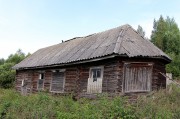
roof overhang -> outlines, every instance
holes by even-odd
[[[119,55],[115,54],[112,54],[114,55],[109,55],[102,57],[92,59],[86,60],[81,60],[73,62],[64,63],[60,64],[45,65],[41,66],[29,67],[15,68],[12,69],[18,70],[22,70],[35,69],[49,68],[54,67],[60,67],[74,65],[78,64],[82,64],[92,62],[99,61],[107,59],[113,58]]]
[[[37,66],[31,67],[27,67],[13,68],[13,69],[18,70],[22,70],[37,69],[42,69],[46,68],[59,67],[69,66],[79,64],[89,63],[92,62],[99,61],[112,58],[119,57],[129,57],[125,54],[121,55],[117,54],[110,54],[112,55],[107,55],[105,56],[92,59],[75,61],[76,62],[72,62],[57,64],[47,65]],[[156,57],[152,57],[146,56],[148,57],[130,57],[133,58],[144,58],[159,59],[163,59],[161,60],[165,61],[166,64],[170,63],[172,60],[168,58],[164,57],[159,57],[161,56]]]

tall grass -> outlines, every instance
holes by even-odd
[[[132,104],[128,103],[127,99],[123,97],[117,97],[110,99],[106,96],[101,96],[96,100],[90,100],[83,98],[77,101],[72,100],[71,96],[53,96],[46,93],[42,93],[34,94],[27,96],[22,96],[14,90],[0,89],[0,119],[58,119],[135,119],[144,118],[150,119],[154,118],[161,119],[176,119],[180,118],[180,89],[174,86],[170,86],[172,87],[167,90],[161,90],[149,96],[142,96],[138,98],[137,102]]]
[[[148,96],[144,97],[143,96],[138,99],[136,105],[136,115],[137,115],[142,118],[159,119],[180,119],[180,87],[174,86],[176,85],[172,85],[167,88],[168,89],[160,90],[157,92],[153,92],[153,94],[147,97]]]

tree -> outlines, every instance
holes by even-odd
[[[8,59],[5,61],[8,62],[15,63],[16,64],[23,60],[26,56],[25,57],[25,52],[24,54],[20,48],[15,54],[13,54],[9,55]]]
[[[176,23],[174,19],[174,18],[167,17],[165,20],[162,15],[158,20],[154,20],[153,28],[151,36],[151,41],[158,47],[170,56],[171,56],[172,59],[172,63],[168,64],[166,68],[168,72],[172,72],[174,77],[180,77],[180,64],[179,60],[180,56],[180,31],[177,24]]]
[[[0,60],[0,65],[4,64],[5,61],[2,57]]]
[[[180,59],[179,61],[180,57],[180,53],[179,55],[176,55],[173,53],[169,54],[168,55],[173,59],[171,63],[166,66],[166,69],[168,72],[172,72],[174,77],[174,79],[180,79]]]
[[[153,43],[165,52],[168,53],[174,52],[176,55],[179,54],[180,50],[180,32],[178,27],[174,19],[172,17],[172,19],[168,17],[165,20],[161,15],[158,21],[154,20],[153,31],[152,30],[151,40]]]
[[[143,37],[145,37],[145,32],[141,26],[139,25],[138,24],[137,32]]]
[[[14,63],[5,63],[2,65],[0,65],[0,87],[3,88],[9,88],[13,87],[13,83],[15,80],[15,70],[12,70],[12,66],[14,66]]]
[[[28,55],[24,55],[26,54],[22,52],[23,51],[19,49],[15,54],[13,54],[9,55],[8,59],[7,60],[1,59],[0,60],[0,87],[5,88],[9,88],[13,87],[13,84],[15,80],[15,70],[12,69],[12,65],[13,66],[21,61],[25,58],[31,54],[29,52]]]

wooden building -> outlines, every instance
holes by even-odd
[[[149,41],[140,36],[130,25],[124,25],[119,27],[108,30],[103,32],[97,33],[83,37],[77,37],[55,45],[40,49],[28,57],[18,64],[17,64],[12,68],[16,69],[16,80],[15,84],[16,89],[22,93],[27,93],[41,91],[46,91],[54,93],[75,93],[79,95],[94,94],[100,93],[119,94],[125,94],[147,92],[161,88],[166,88],[166,79],[161,73],[166,74],[165,65],[171,62],[171,59],[157,47]]]

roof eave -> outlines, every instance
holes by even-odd
[[[49,68],[54,67],[67,66],[86,63],[97,61],[100,61],[101,60],[113,58],[118,56],[123,57],[129,57],[125,54],[120,54],[122,55],[116,54],[114,52],[114,54],[103,56],[105,57],[100,57],[87,60],[81,60],[73,62],[66,63],[56,64],[50,65],[46,65],[31,67],[24,67],[18,68],[17,66],[17,69],[14,65],[14,67],[11,67],[16,70],[21,70],[36,69]],[[157,59],[161,59],[165,61],[166,63],[167,64],[171,62],[172,61],[171,59],[164,56],[157,56],[155,57],[151,56],[153,57],[147,56],[138,56],[135,58],[148,58]]]
[[[87,63],[91,62],[98,61],[106,59],[114,58],[115,57],[119,55],[117,54],[113,54],[111,55],[107,55],[103,57],[100,57],[87,60],[81,60],[73,62],[66,63],[56,64],[50,65],[46,65],[31,67],[23,67],[19,68],[17,67],[18,68],[14,67],[12,68],[16,70],[21,70],[36,69],[48,68],[62,66],[67,66],[79,64]]]

